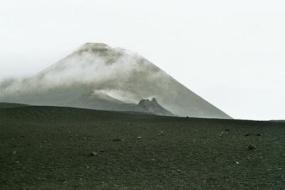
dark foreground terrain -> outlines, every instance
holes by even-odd
[[[20,107],[0,109],[0,189],[29,189],[33,190],[52,189],[120,189],[124,190],[135,189],[143,189],[148,190],[155,189],[220,189],[285,189],[285,123],[279,122],[262,122],[165,117],[128,113],[96,111],[67,108],[45,107]]]

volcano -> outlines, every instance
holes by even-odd
[[[58,62],[35,75],[21,79],[13,79],[5,80],[0,83],[0,102],[11,102],[25,104],[55,106],[73,107],[104,110],[127,111],[147,112],[152,114],[212,118],[231,118],[227,114],[200,97],[196,94],[178,82],[166,73],[146,59],[139,55],[130,51],[119,48],[113,48],[105,44],[99,43],[86,43],[74,52]]]

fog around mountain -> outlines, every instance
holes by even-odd
[[[167,110],[175,115],[182,116],[218,118],[230,118],[229,116],[194,93],[182,85],[170,76],[140,55],[121,48],[113,48],[105,44],[97,43],[87,43],[70,55],[34,76],[28,78],[18,79],[9,79],[5,80],[0,83],[0,102],[10,102],[39,105],[65,106],[109,110],[138,111],[136,105],[143,99],[147,99],[156,98],[160,105]]]

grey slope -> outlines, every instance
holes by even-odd
[[[96,109],[113,110],[133,111],[132,108],[142,99],[155,97],[163,108],[176,115],[183,116],[213,118],[231,118],[226,114],[185,87],[149,61],[137,54],[120,48],[112,48],[105,44],[93,43],[87,43],[70,55],[36,75],[28,78],[7,80],[0,83],[0,102],[14,102],[27,104],[40,105],[66,106]]]

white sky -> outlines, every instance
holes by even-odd
[[[139,53],[167,72],[183,84],[235,118],[256,119],[285,119],[285,2],[281,0],[198,0],[82,0],[0,0],[0,80],[7,77],[26,76],[37,72],[59,60],[86,42],[103,42],[115,47],[122,47]]]

